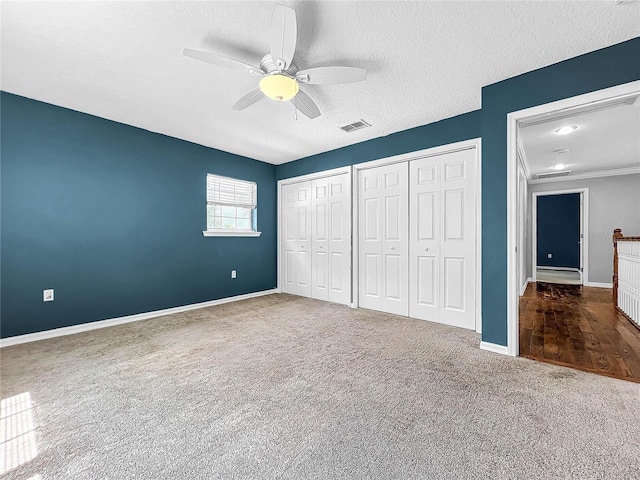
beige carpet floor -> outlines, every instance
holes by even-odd
[[[263,297],[50,340],[4,348],[0,351],[3,407],[2,478],[21,480],[91,479],[487,479],[573,478],[580,479],[640,479],[640,385],[522,359],[480,351],[478,333],[411,319],[286,295]]]

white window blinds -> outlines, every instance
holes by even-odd
[[[256,208],[257,204],[257,183],[245,181],[209,174],[207,176],[207,205],[223,205],[241,207],[252,209]]]

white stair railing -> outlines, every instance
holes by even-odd
[[[618,311],[619,311],[640,329],[640,237],[624,237],[620,229],[616,229],[613,236],[614,250],[614,273],[613,277],[614,297],[614,303]]]

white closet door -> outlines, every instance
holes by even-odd
[[[440,321],[440,273],[441,201],[441,161],[439,156],[410,161],[410,272],[409,276],[410,292],[409,316],[436,322]]]
[[[312,181],[313,230],[312,255],[312,297],[342,304],[349,304],[351,300],[351,246],[351,237],[350,233],[351,213],[349,177],[346,173]]]
[[[442,161],[442,197],[441,205],[442,219],[441,226],[442,230],[440,251],[441,255],[441,273],[440,280],[442,287],[440,298],[441,303],[440,322],[454,326],[475,329],[475,285],[476,267],[475,250],[476,242],[475,233],[476,209],[475,180],[476,158],[477,153],[475,148],[441,155]]]
[[[475,148],[412,161],[410,167],[411,177],[410,206],[411,223],[410,258],[410,317],[418,318],[471,329],[475,329],[475,179],[476,153]]]
[[[311,264],[312,280],[311,296],[314,298],[327,301],[329,298],[329,238],[330,234],[329,229],[329,200],[328,202],[329,190],[328,179],[313,180],[311,184],[312,200],[312,260]]]
[[[363,307],[408,316],[408,163],[401,163],[361,170],[359,176],[359,305]]]
[[[312,188],[311,182],[302,182],[282,186],[282,223],[281,256],[282,260],[281,287],[282,292],[311,297],[311,286],[312,282],[311,257],[311,193]]]

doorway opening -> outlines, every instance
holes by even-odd
[[[640,233],[640,141],[640,81],[508,114],[508,318],[508,353],[620,378],[640,382],[640,332],[615,310],[612,297],[613,243],[610,235],[620,222],[627,225],[626,230]]]
[[[588,188],[533,193],[532,210],[532,258],[531,263],[534,282],[541,282],[570,285],[584,285],[584,272],[588,270],[588,256],[583,253],[589,248],[585,244],[588,240]]]

